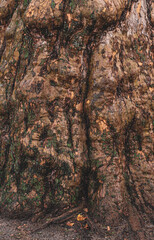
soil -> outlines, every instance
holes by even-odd
[[[77,225],[77,224],[71,227],[67,226],[67,224],[66,223],[62,224],[52,224],[48,227],[39,231],[34,232],[33,234],[32,231],[39,226],[39,223],[33,223],[29,220],[10,219],[0,216],[0,239],[3,240],[12,240],[16,239],[31,240],[61,240],[90,240],[88,239],[94,240],[98,239],[98,240],[102,239],[101,235],[98,234],[93,232],[88,229],[82,229],[81,223]]]
[[[91,222],[95,228],[90,228],[89,223],[87,219],[82,221],[77,221],[77,216],[66,222],[62,224],[51,224],[47,227],[43,229],[35,231],[35,229],[39,228],[43,223],[44,219],[36,222],[32,222],[32,220],[11,219],[0,215],[0,240],[13,240],[17,239],[26,240],[107,240],[137,240],[141,238],[136,237],[130,228],[126,227],[125,220],[122,225],[117,228],[109,226],[104,226],[97,223]],[[145,232],[146,232],[144,240],[153,240],[153,226],[148,224],[144,228]]]

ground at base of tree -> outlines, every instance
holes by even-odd
[[[101,240],[105,239],[112,240],[135,240],[134,235],[131,231],[126,225],[125,222],[117,228],[110,226],[106,226],[100,225],[97,223],[93,223],[96,229],[90,230],[89,224],[86,218],[84,221],[84,215],[78,213],[74,218],[62,224],[52,224],[46,228],[32,233],[34,229],[38,228],[40,226],[40,222],[34,223],[30,220],[9,219],[2,216],[0,216],[0,240],[13,240],[17,239],[28,240],[37,240],[41,239],[42,240]],[[153,229],[151,225],[145,226],[146,230],[146,240],[152,240],[153,233],[152,232]],[[77,221],[77,218],[81,220],[83,216],[83,221]]]

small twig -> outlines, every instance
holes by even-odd
[[[84,205],[82,203],[81,205],[75,208],[71,209],[64,213],[59,216],[51,218],[39,227],[35,229],[32,231],[30,232],[33,233],[43,229],[47,227],[51,224],[56,224],[64,222],[71,218],[72,218],[73,215],[77,212],[81,210],[82,210]]]

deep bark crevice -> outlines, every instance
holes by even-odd
[[[28,57],[28,61],[26,65],[25,66],[22,78],[23,80],[27,72],[27,69],[30,64],[30,63],[32,56],[33,52],[32,51],[32,46],[33,42],[32,38],[33,39],[31,34],[29,30],[28,29],[27,27],[24,32],[25,36],[26,35],[25,39],[24,39],[24,35],[22,41],[24,45],[24,41],[28,44],[28,53],[29,53]],[[23,45],[22,45],[20,50],[19,53],[23,54]]]
[[[18,71],[20,67],[21,54],[23,43],[23,36],[22,38],[22,42],[19,52],[19,58],[17,62],[16,70],[15,75],[13,79],[13,80],[10,93],[8,96],[7,94],[7,98],[5,99],[9,99],[12,95],[15,87],[16,78],[17,78]]]
[[[90,124],[90,122],[86,108],[85,103],[88,96],[89,90],[89,79],[91,70],[90,65],[91,67],[91,61],[92,51],[90,47],[91,45],[91,41],[90,39],[86,47],[85,56],[87,56],[87,73],[85,81],[85,86],[83,100],[83,123],[85,127],[86,140],[87,152],[87,160],[85,165],[83,169],[82,170],[82,177],[81,181],[82,185],[81,188],[83,192],[85,199],[88,205],[89,199],[89,184],[91,172],[91,155],[90,151],[91,147],[91,142],[89,134]]]
[[[4,50],[5,52],[6,43],[6,39],[5,36],[0,50],[0,62],[2,57]]]
[[[0,186],[3,186],[4,183],[6,178],[6,172],[7,174],[6,170],[7,164],[9,160],[9,153],[11,144],[10,143],[6,145],[5,152],[5,161],[2,168],[1,169],[1,175],[0,180],[1,178]]]
[[[1,187],[6,203],[11,191],[13,202],[18,201],[20,216],[25,209],[32,215],[39,211],[44,213],[53,212],[56,216],[57,212],[52,208],[57,205],[60,209],[66,206],[66,210],[82,201],[90,211],[95,212],[106,226],[118,225],[124,218],[126,227],[116,235],[120,238],[128,238],[124,231],[131,231],[130,238],[143,239],[142,228],[146,222],[152,222],[152,215],[153,205],[150,197],[152,186],[151,166],[152,144],[152,95],[152,53],[152,39],[150,34],[152,33],[151,0],[131,0],[122,2],[106,1],[96,1],[96,6],[89,0],[85,2],[72,0],[52,1],[52,7],[49,1],[37,1],[39,8],[35,10],[35,1],[26,0],[23,6],[21,1],[16,1],[15,8],[8,18],[2,20],[2,37],[9,24],[14,26],[7,36],[1,39],[0,60],[2,60],[2,74],[0,73],[1,83],[5,82],[0,90],[0,112],[2,124],[1,131],[2,152],[1,172]],[[11,200],[6,208],[10,208],[13,214],[16,210]],[[50,223],[57,221],[64,221],[61,215],[56,219],[52,219]],[[142,8],[147,5],[147,12]],[[12,108],[8,105],[13,101]],[[66,219],[71,217],[66,215]]]
[[[153,25],[151,19],[152,3],[152,0],[146,0],[147,10],[147,14],[149,21],[150,24],[153,28]]]

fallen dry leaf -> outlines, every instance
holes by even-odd
[[[23,226],[19,226],[16,228],[20,230],[22,227]]]
[[[110,227],[108,225],[107,227],[107,231],[110,231]]]
[[[87,218],[83,216],[84,215],[78,214],[77,219],[77,221],[83,221]]]
[[[69,220],[66,224],[67,226],[71,227],[75,224],[73,222],[69,222]]]
[[[84,212],[88,213],[86,212],[88,212],[88,208],[84,208],[84,210],[83,208]]]
[[[86,229],[90,228],[89,227],[87,223],[84,227]]]
[[[101,180],[99,180],[99,183],[103,184],[103,181]]]

